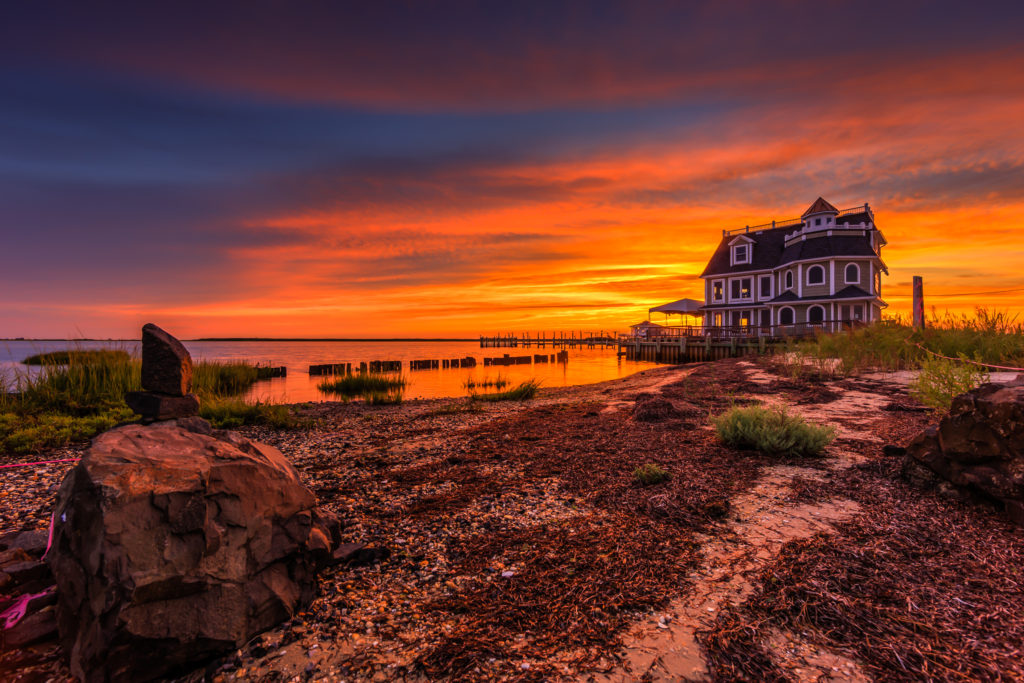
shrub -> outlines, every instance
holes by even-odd
[[[769,455],[810,456],[819,454],[835,437],[835,431],[832,427],[816,425],[805,422],[800,416],[790,414],[783,409],[771,409],[756,406],[743,408],[734,408],[715,419],[714,423],[718,436],[723,443],[736,448],[757,450]]]
[[[970,390],[990,380],[987,368],[970,363],[965,355],[961,353],[959,362],[938,358],[930,358],[924,361],[919,376],[910,384],[910,395],[935,411],[944,411],[948,410],[954,397]]]
[[[534,398],[540,386],[540,381],[535,379],[531,379],[510,390],[502,392],[482,394],[470,394],[471,400],[492,402],[517,400],[524,401]]]
[[[670,479],[672,475],[657,464],[647,463],[635,469],[632,476],[635,482],[641,486],[649,486],[661,483]]]

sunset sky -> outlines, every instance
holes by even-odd
[[[621,329],[646,317],[647,307],[703,292],[698,276],[724,229],[798,216],[820,194],[841,209],[869,202],[889,243],[883,294],[893,315],[908,311],[911,276],[924,276],[928,306],[961,311],[979,305],[1024,312],[1024,2],[706,3],[376,2],[100,3],[6,2],[0,20],[0,337],[134,337],[143,322],[154,321],[181,336],[450,336],[509,331]]]

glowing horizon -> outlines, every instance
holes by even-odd
[[[683,297],[702,298],[701,271],[725,230],[798,216],[819,194],[841,209],[869,202],[887,241],[886,315],[908,315],[911,276],[923,275],[927,307],[969,313],[978,305],[1016,314],[1024,308],[1024,48],[1014,32],[1023,10],[1014,4],[993,12],[940,2],[923,18],[913,4],[836,4],[810,12],[726,2],[670,10],[655,4],[572,3],[529,12],[456,3],[444,9],[375,7],[356,14],[326,4],[294,17],[249,6],[212,10],[205,25],[185,3],[170,17],[126,4],[116,22],[78,7],[53,22],[43,9],[20,7],[2,49],[11,67],[0,73],[6,96],[0,104],[0,201],[5,249],[0,260],[0,337],[133,337],[143,322],[155,321],[182,337],[461,337],[507,331],[620,330],[647,317],[647,308]],[[823,44],[821,25],[838,28]]]

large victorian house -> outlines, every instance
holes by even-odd
[[[723,232],[722,240],[701,276],[705,283],[704,322],[708,327],[739,326],[781,331],[805,329],[811,326],[832,329],[848,323],[879,320],[885,304],[881,297],[881,273],[889,274],[880,254],[886,242],[868,205],[839,211],[820,196],[800,218]]]

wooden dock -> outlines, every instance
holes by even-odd
[[[833,332],[863,324],[863,321],[829,321],[824,323],[777,326],[691,326],[658,328],[654,334],[644,337],[621,334],[617,340],[618,356],[627,360],[633,360],[675,364],[710,361],[752,354],[762,354],[781,347],[796,339],[812,337],[821,332]]]
[[[480,335],[480,348],[516,347],[559,348],[585,348],[612,347],[616,346],[618,335],[613,332],[607,332],[587,333],[583,331],[575,332],[540,333],[511,333],[500,335],[490,336]]]

